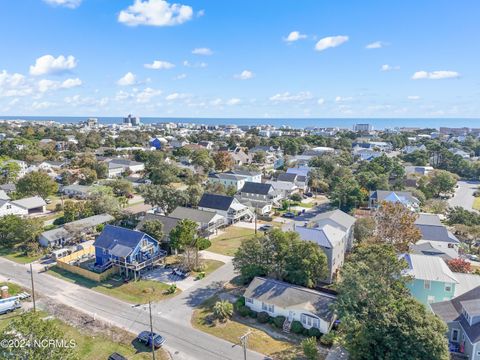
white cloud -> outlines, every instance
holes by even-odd
[[[198,16],[196,17],[201,17],[205,15],[205,10],[203,9],[201,10],[199,10],[196,15]]]
[[[136,101],[139,103],[148,103],[153,97],[161,95],[161,90],[157,90],[147,87],[136,95]]]
[[[170,4],[164,0],[135,0],[133,4],[126,9],[121,11],[118,17],[119,22],[129,26],[145,25],[154,26],[170,26],[179,25],[192,19],[193,13],[192,7],[180,4]]]
[[[419,100],[422,98],[419,96],[415,95],[411,95],[406,98],[409,100]]]
[[[82,81],[78,78],[71,78],[64,80],[61,85],[61,88],[69,89],[72,88],[77,87],[82,85]]]
[[[17,73],[9,73],[5,70],[0,71],[0,97],[8,97],[27,96],[33,92],[33,88],[32,84],[28,81],[24,75]]]
[[[457,78],[461,75],[458,72],[454,71],[448,71],[443,70],[439,71],[434,71],[430,72],[424,71],[418,71],[413,74],[412,78],[413,80],[426,79],[435,80],[453,78]]]
[[[209,65],[207,63],[203,62],[196,63],[192,63],[186,60],[182,62],[185,67],[196,68],[205,68]]]
[[[237,105],[241,103],[241,100],[237,98],[232,98],[230,99],[225,103],[230,106],[234,106]]]
[[[332,36],[323,38],[318,41],[315,46],[315,50],[320,51],[327,50],[325,49],[337,47],[341,45],[349,40],[349,36],[339,35],[337,36]]]
[[[167,95],[165,99],[165,100],[169,101],[173,101],[178,100],[185,99],[191,96],[189,94],[181,93],[172,93],[168,95]]]
[[[235,78],[241,80],[245,80],[252,79],[254,77],[254,73],[252,71],[248,70],[244,70],[239,74],[234,75]]]
[[[218,106],[222,105],[223,101],[221,100],[223,99],[217,98],[211,101],[210,102],[211,105],[214,106]]]
[[[284,39],[285,42],[289,42],[289,43],[297,41],[302,39],[306,39],[308,35],[302,34],[298,31],[293,31],[289,33],[289,35],[285,38]]]
[[[117,81],[117,84],[121,86],[128,86],[135,85],[137,82],[136,76],[132,73],[131,72],[127,72],[124,76]]]
[[[30,66],[30,74],[35,76],[49,74],[57,74],[66,72],[73,69],[77,66],[77,62],[74,56],[70,56],[66,57],[61,55],[56,58],[51,55],[45,55],[36,59],[35,65]]]
[[[353,100],[353,97],[346,97],[338,96],[335,98],[335,102],[339,103],[340,102],[345,102]]]
[[[375,42],[368,44],[364,47],[367,49],[377,49],[382,48],[387,45],[387,43],[380,41],[375,41]]]
[[[32,103],[32,108],[36,110],[40,110],[49,108],[55,105],[54,103],[48,102],[47,101],[41,102],[36,102],[36,101]]]
[[[42,0],[46,3],[50,5],[57,6],[59,6],[73,9],[79,7],[82,1],[83,0]]]
[[[84,97],[78,94],[73,96],[67,97],[64,98],[64,102],[69,105],[75,107],[82,107],[80,106],[89,107],[103,107],[108,104],[109,100],[109,99],[105,97],[99,99],[91,97]]]
[[[183,73],[178,75],[175,77],[175,80],[182,80],[186,78],[187,78],[187,74]]]
[[[400,66],[394,66],[387,64],[385,64],[381,66],[380,71],[385,72],[393,71],[395,70],[399,70],[400,68]]]
[[[317,101],[318,106],[319,105],[323,105],[325,103],[325,99],[321,98],[320,97]]]
[[[280,93],[272,96],[268,99],[271,101],[278,102],[300,102],[308,100],[312,100],[313,96],[310,92],[306,91],[304,92],[300,92],[296,94],[292,94],[289,92]]]
[[[144,64],[144,67],[148,69],[153,69],[157,70],[166,69],[171,69],[175,67],[175,65],[174,64],[167,61],[158,60],[154,60],[152,64]]]
[[[213,51],[211,49],[207,48],[196,48],[192,50],[192,54],[197,55],[208,56],[213,55]]]

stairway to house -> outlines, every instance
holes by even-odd
[[[289,318],[286,318],[283,324],[283,332],[288,333],[290,333],[291,326],[292,322],[287,319]]]

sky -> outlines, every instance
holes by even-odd
[[[348,0],[181,0],[177,3],[163,0],[1,0],[0,8],[0,116],[121,116],[131,113],[141,117],[254,117],[259,118],[316,117],[480,117],[480,41],[479,0],[424,0],[420,1]]]

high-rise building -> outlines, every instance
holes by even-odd
[[[130,114],[127,117],[123,118],[123,124],[125,125],[134,126],[138,126],[141,124],[140,119],[139,117],[134,116]]]
[[[354,131],[357,132],[371,132],[373,130],[373,126],[370,124],[355,124],[354,127]]]

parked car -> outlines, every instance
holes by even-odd
[[[469,254],[468,253],[467,257],[469,260],[474,261],[479,261],[479,257],[477,255]]]
[[[108,360],[126,360],[128,359],[123,356],[115,352],[116,353],[112,353],[108,358]]]
[[[6,299],[0,302],[0,314],[3,314],[15,311],[17,309],[21,308],[21,306],[20,301],[16,298],[12,298],[14,299]]]
[[[189,273],[188,271],[179,268],[175,268],[172,270],[172,274],[178,276],[182,278],[182,279],[188,277]]]
[[[45,201],[46,204],[51,204],[52,200],[48,198],[46,198]]]
[[[152,334],[150,331],[143,331],[137,336],[137,340],[142,343],[149,347],[152,347],[152,342],[154,347],[158,349],[159,348],[165,343],[166,339],[160,335],[153,332]]]
[[[261,231],[265,231],[264,232],[270,231],[273,227],[274,226],[270,225],[267,224],[262,226],[258,229]]]
[[[307,197],[313,197],[313,193],[311,192],[306,192],[304,195]]]
[[[287,218],[294,218],[295,216],[296,215],[292,212],[287,212],[283,214],[282,217]]]

